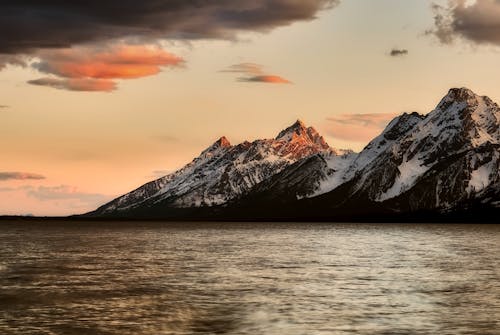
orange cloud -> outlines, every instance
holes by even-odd
[[[263,66],[258,64],[252,63],[239,63],[231,66],[220,72],[240,73],[245,76],[237,78],[237,81],[244,82],[257,82],[261,83],[282,84],[290,84],[292,82],[280,76],[268,74],[265,74],[263,70]]]
[[[30,84],[48,86],[60,89],[65,89],[79,91],[111,91],[116,89],[115,79],[131,79],[154,75],[160,72],[163,67],[176,67],[184,63],[183,59],[156,46],[136,46],[119,44],[107,48],[87,47],[79,47],[67,49],[42,51],[39,55],[40,61],[32,65],[36,69],[42,72],[56,76],[56,78],[45,78],[29,81]]]
[[[288,80],[279,76],[273,75],[258,75],[260,76],[256,76],[245,78],[240,78],[241,81],[252,82],[272,83],[275,84],[288,84],[292,83]]]
[[[359,142],[368,142],[380,134],[387,125],[398,114],[388,113],[367,113],[365,114],[343,114],[336,116],[327,118],[323,128],[324,128],[325,133],[332,137],[343,140]]]

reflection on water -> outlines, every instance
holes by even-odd
[[[500,226],[424,225],[246,224],[74,223],[5,223],[0,226],[0,334],[103,334],[293,334],[500,334]]]

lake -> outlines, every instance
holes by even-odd
[[[161,223],[2,222],[0,226],[0,334],[92,335],[199,334],[451,334],[500,334],[500,225],[341,224],[271,223]]]

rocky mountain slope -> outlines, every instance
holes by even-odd
[[[196,214],[208,218],[245,216],[268,217],[314,217],[328,218],[340,213],[349,218],[362,212],[368,214],[412,213],[422,211],[442,213],[472,208],[500,208],[500,107],[486,96],[479,96],[465,88],[451,89],[434,110],[425,116],[414,113],[401,115],[392,120],[383,132],[366,146],[359,154],[331,149],[317,132],[299,121],[281,132],[275,139],[246,142],[233,146],[223,137],[180,171],[152,182],[99,208],[93,215],[147,215],[154,212],[156,216],[166,215],[173,209],[185,209],[185,211],[175,211],[176,215],[187,215],[190,209],[197,208]]]
[[[150,208],[158,205],[179,208],[201,207],[222,205],[244,194],[263,181],[298,161],[316,154],[321,154],[325,157],[337,156],[341,152],[330,148],[323,138],[314,128],[305,126],[300,120],[279,133],[276,138],[243,143],[232,146],[225,137],[221,138],[203,152],[189,164],[172,174],[146,184],[131,192],[122,196],[99,208],[93,215],[106,215],[116,213],[124,213],[140,207]]]

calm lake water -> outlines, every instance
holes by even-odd
[[[267,224],[122,223],[68,223],[0,223],[0,334],[86,334],[120,334],[286,334],[500,334],[500,226],[453,225]]]

